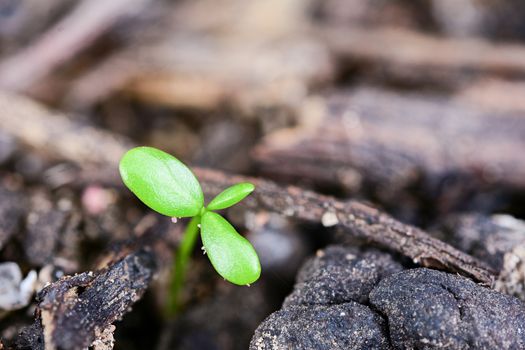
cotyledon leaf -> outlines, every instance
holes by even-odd
[[[204,247],[209,258],[216,271],[224,278],[230,282],[239,285],[247,285],[253,283],[259,278],[261,271],[259,259],[255,250],[249,241],[238,233],[230,223],[217,213],[206,211],[201,218],[201,236]]]
[[[175,217],[191,217],[199,214],[204,204],[204,198],[202,190],[196,178],[189,168],[176,158],[167,153],[152,147],[138,147],[130,150],[122,157],[119,167],[120,173],[124,183],[139,199],[152,209],[164,215]]]
[[[229,187],[216,196],[208,205],[207,208],[209,210],[218,210],[227,208],[239,202],[251,193],[255,188],[254,184],[248,183],[239,183]]]

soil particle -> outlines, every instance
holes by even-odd
[[[470,280],[460,276],[423,268],[400,272],[384,279],[370,294],[370,303],[383,315],[387,318],[391,341],[394,348],[409,349],[525,349],[525,306],[519,299],[479,286]]]
[[[341,246],[330,246],[324,250],[316,257],[307,261],[299,272],[297,282],[293,292],[287,298],[284,303],[285,306],[306,304],[304,305],[321,304],[327,305],[353,301],[365,304],[368,300],[368,294],[381,279],[389,275],[402,270],[402,266],[392,258],[389,254],[373,249],[362,251],[356,248],[349,248]]]
[[[275,312],[257,329],[250,345],[250,350],[283,349],[389,349],[384,320],[368,307],[354,302],[350,302],[337,305],[324,305],[294,306]]]
[[[274,313],[263,322],[256,331],[251,343],[251,350],[270,349],[495,349],[525,349],[525,305],[518,299],[481,286],[464,277],[435,270],[420,268],[407,270],[389,254],[374,249],[363,250],[341,246],[330,246],[305,263],[299,274],[294,290],[285,301],[282,309]]]
[[[363,250],[341,246],[330,246],[325,249],[317,252],[316,256],[305,263],[299,273],[297,282],[291,295],[285,300],[283,309],[274,313],[259,326],[252,340],[250,350],[268,349],[390,349],[386,324],[381,316],[364,304],[368,301],[368,294],[381,279],[393,273],[400,271],[404,268],[388,254],[377,250]]]

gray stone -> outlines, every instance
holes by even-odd
[[[241,225],[246,221],[249,231],[247,237],[258,253],[261,265],[268,279],[274,277],[281,283],[293,283],[299,269],[312,250],[310,247],[308,236],[289,220],[283,216],[262,212],[260,213],[248,213],[243,215]]]
[[[429,269],[421,268],[400,272],[384,279],[370,294],[370,302],[388,321],[391,342],[396,349],[525,349],[525,305],[518,299],[480,286],[463,277]]]
[[[18,264],[14,262],[2,262],[0,265],[0,315],[2,314],[2,310],[8,311],[20,309],[28,305],[31,300],[36,284],[37,274],[34,270],[29,272],[26,278],[24,278]]]

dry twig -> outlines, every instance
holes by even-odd
[[[195,168],[195,172],[204,187],[204,191],[211,195],[217,194],[222,188],[235,183],[248,181],[255,184],[256,190],[250,198],[246,200],[246,205],[254,209],[265,209],[292,217],[309,221],[322,223],[326,226],[340,226],[348,233],[365,238],[372,242],[402,254],[410,258],[415,262],[423,266],[445,269],[452,272],[456,272],[488,285],[492,285],[495,273],[478,260],[429,235],[425,232],[412,226],[404,224],[374,208],[357,201],[342,201],[293,186],[281,187],[272,182],[259,179],[228,175],[220,172],[207,169]]]
[[[149,0],[114,0],[110,1],[98,0],[84,0],[67,16],[56,24],[33,43],[20,52],[0,63],[0,87],[15,91],[24,91],[85,48],[114,25],[118,21],[123,18],[137,13],[146,5]]]
[[[475,39],[458,39],[442,38],[404,29],[382,28],[377,29],[365,28],[334,28],[320,28],[317,33],[339,59],[381,68],[381,74],[386,74],[396,78],[400,78],[405,82],[413,80],[427,84],[431,81],[454,85],[459,79],[470,77],[474,73],[502,75],[509,77],[525,76],[525,49],[522,45],[506,44],[492,44],[486,41]]]

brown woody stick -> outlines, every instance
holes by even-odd
[[[419,81],[427,83],[433,81],[455,84],[461,78],[467,78],[476,73],[500,75],[510,77],[525,76],[525,46],[513,44],[495,44],[479,39],[458,39],[442,38],[405,29],[383,28],[372,29],[327,27],[318,29],[316,33],[338,58],[352,62],[365,64],[369,66],[379,67],[381,74],[386,74],[392,77]]]
[[[108,30],[117,22],[123,18],[140,12],[150,0],[114,0],[110,1],[96,0],[84,0],[76,6],[72,12],[46,32],[27,48],[0,63],[0,87],[6,88],[12,91],[23,91],[42,78],[87,47]]]
[[[252,182],[256,187],[255,192],[242,203],[253,209],[264,209],[286,215],[290,217],[315,222],[320,222],[327,226],[340,226],[347,232],[367,239],[372,242],[400,253],[412,259],[416,263],[426,266],[444,269],[449,271],[456,272],[488,285],[492,285],[495,273],[478,260],[429,235],[425,232],[412,226],[404,224],[374,208],[354,200],[346,201],[338,200],[332,197],[322,195],[293,186],[281,187],[270,181],[240,176],[231,176],[222,172],[200,168],[193,168],[201,183],[206,194],[215,195],[228,186],[238,182]]]

